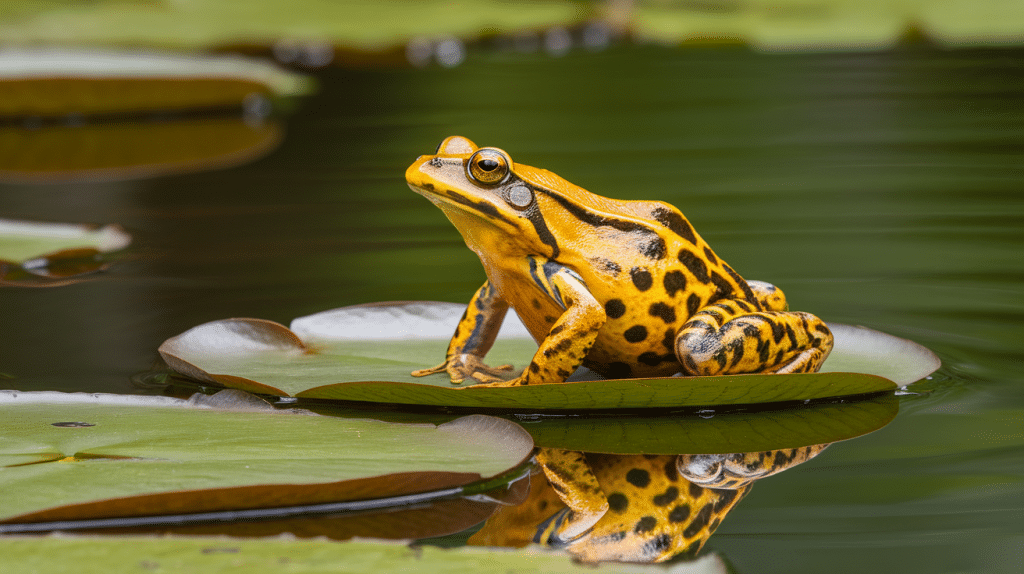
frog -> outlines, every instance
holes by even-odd
[[[514,162],[507,152],[497,147],[480,147],[462,135],[444,138],[433,154],[419,156],[405,171],[408,186],[440,208],[483,264],[487,280],[473,295],[450,340],[443,363],[411,373],[417,377],[445,372],[455,386],[471,380],[473,386],[504,387],[566,382],[581,365],[607,379],[702,376],[750,373],[798,373],[818,371],[833,347],[833,336],[826,323],[811,313],[790,311],[783,290],[763,281],[745,280],[714,252],[677,207],[658,201],[612,199],[592,193],[549,171]],[[529,364],[516,375],[511,365],[489,366],[483,361],[511,307],[539,345]]]
[[[564,450],[547,447],[539,449],[535,457],[539,470],[531,479],[529,496],[519,505],[500,509],[467,541],[472,545],[521,547],[533,542],[562,549],[581,562],[615,561],[647,563],[662,562],[680,557],[694,558],[726,516],[750,491],[754,482],[804,463],[822,452],[829,444],[747,453],[680,455],[622,455]]]

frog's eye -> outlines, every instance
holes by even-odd
[[[467,168],[470,178],[486,185],[495,185],[504,180],[510,170],[510,161],[504,153],[495,149],[484,148],[470,156]]]

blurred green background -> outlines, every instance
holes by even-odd
[[[710,540],[740,572],[857,572],[901,569],[916,572],[1017,572],[1024,558],[1024,375],[1024,257],[1024,9],[1021,2],[606,2],[329,3],[309,0],[297,3],[153,2],[9,2],[0,14],[0,37],[11,46],[71,46],[232,51],[275,59],[316,80],[316,92],[278,107],[252,130],[280,133],[242,161],[141,176],[0,181],[0,216],[31,220],[119,223],[133,235],[133,246],[108,272],[92,281],[51,289],[0,290],[0,369],[6,389],[140,393],[131,376],[154,365],[159,342],[204,321],[245,315],[281,321],[334,307],[380,300],[466,300],[485,278],[479,263],[441,213],[406,187],[402,175],[407,164],[452,133],[507,150],[516,161],[546,168],[596,193],[618,198],[665,200],[678,206],[716,250],[744,277],[769,281],[785,289],[792,306],[838,322],[861,324],[915,340],[938,353],[945,365],[934,377],[912,386],[894,423],[870,436],[832,447],[815,460],[757,486]],[[0,141],[8,159],[51,126],[5,110]],[[124,152],[89,138],[91,148],[39,143],[35,158]],[[197,138],[182,131],[185,148]]]

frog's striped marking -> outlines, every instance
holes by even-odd
[[[638,222],[620,219],[592,211],[572,201],[553,191],[540,187],[531,185],[530,188],[554,200],[579,221],[591,227],[610,227],[636,236],[639,239],[635,243],[639,252],[648,258],[654,260],[663,259],[667,253],[667,248],[664,240],[653,230]]]
[[[784,373],[813,372],[818,370],[832,349],[832,336],[825,323],[812,314],[798,312],[758,311],[754,303],[739,299],[727,299],[701,309],[684,324],[676,340],[676,352],[686,374],[708,376],[720,374],[759,373],[773,372]]]
[[[585,282],[578,273],[554,261],[538,257],[528,257],[530,275],[534,282],[540,289],[565,310],[572,304],[572,300],[564,297],[554,279],[558,274],[563,274],[577,281],[585,287]]]

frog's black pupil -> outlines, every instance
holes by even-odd
[[[480,169],[490,172],[498,168],[500,163],[492,159],[482,159],[479,163]]]

